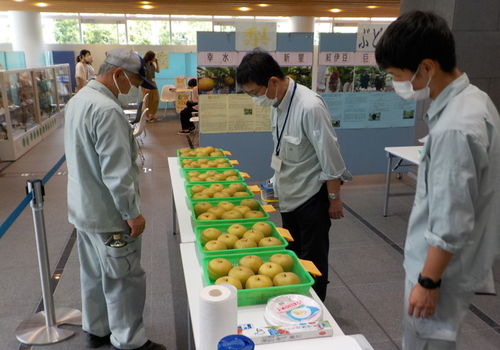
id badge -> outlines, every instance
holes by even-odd
[[[281,168],[282,162],[282,160],[275,154],[273,154],[272,157],[271,164],[271,168],[275,170],[275,171],[279,173]]]

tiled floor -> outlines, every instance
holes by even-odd
[[[325,304],[346,334],[363,334],[376,350],[400,349],[404,272],[402,266],[402,252],[407,224],[413,197],[391,197],[388,217],[382,217],[385,174],[355,176],[354,182],[345,184],[342,189],[346,218],[333,223],[331,231],[330,278],[329,292]],[[148,295],[144,316],[150,338],[166,345],[168,349],[187,350],[187,305],[179,252],[179,239],[171,233],[170,178],[166,157],[174,156],[176,149],[189,146],[187,136],[176,135],[180,122],[171,114],[161,123],[148,124],[143,148],[146,158],[141,178],[141,192],[147,229],[144,234],[142,263],[148,274]],[[52,345],[32,347],[20,344],[15,338],[15,330],[21,321],[34,313],[40,304],[41,291],[36,248],[31,210],[29,205],[0,240],[0,350],[16,350],[41,349],[68,350],[86,349],[84,335],[80,327],[65,327],[76,332],[72,338]],[[79,274],[77,253],[73,243],[73,227],[67,222],[66,189],[66,168],[64,163],[46,185],[44,211],[51,270],[62,268],[62,273],[54,292],[55,307],[80,308]],[[4,221],[25,196],[25,183],[28,178],[42,178],[63,155],[63,131],[62,127],[14,163],[0,163],[0,224]],[[463,328],[461,350],[474,349],[500,349],[500,296],[476,296]],[[393,192],[411,192],[414,188],[414,181],[405,176],[402,180],[393,180]],[[495,287],[500,291],[500,264],[496,263]],[[271,218],[279,225],[279,215],[274,214]]]

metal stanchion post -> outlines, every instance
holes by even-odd
[[[33,215],[38,255],[44,310],[29,317],[20,323],[16,330],[16,337],[21,343],[35,345],[42,345],[55,343],[67,339],[73,335],[74,331],[57,328],[60,324],[81,325],[81,313],[78,309],[64,308],[54,308],[53,298],[51,293],[50,282],[50,272],[44,219],[43,212],[43,192],[42,181],[38,179],[32,179],[27,181],[28,193],[32,191],[33,197],[31,204]]]

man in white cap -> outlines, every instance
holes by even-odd
[[[100,67],[96,80],[92,80],[71,99],[66,108],[65,139],[65,149],[68,171],[68,201],[69,221],[77,228],[81,278],[82,302],[82,327],[86,334],[89,348],[96,348],[112,343],[111,349],[156,350],[166,350],[165,346],[151,342],[147,336],[142,317],[145,301],[145,272],[140,265],[141,247],[141,235],[145,228],[146,221],[141,212],[141,202],[139,194],[139,168],[136,162],[138,152],[131,128],[121,106],[138,99],[138,85],[148,89],[157,88],[145,79],[145,62],[132,50],[114,49],[107,52],[105,61]],[[111,247],[106,243],[117,233],[126,244],[120,248]]]

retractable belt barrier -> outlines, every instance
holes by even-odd
[[[67,339],[73,335],[74,331],[59,328],[59,326],[64,324],[75,325],[81,325],[81,313],[78,309],[64,308],[55,308],[51,291],[50,282],[50,268],[43,210],[44,194],[44,185],[50,179],[65,160],[64,155],[47,174],[42,180],[38,179],[31,179],[27,181],[26,191],[27,195],[21,202],[14,211],[0,227],[0,237],[4,234],[28,204],[30,203],[32,209],[38,256],[44,310],[30,316],[21,322],[16,329],[15,333],[17,340],[24,344],[35,345],[43,345],[52,344]]]
[[[33,192],[27,190],[27,194],[26,196],[15,209],[7,218],[0,227],[0,239],[11,226],[30,202],[33,198]],[[42,180],[42,186],[46,184],[48,181],[55,173],[66,160],[65,154],[61,158],[54,166],[44,177]]]

